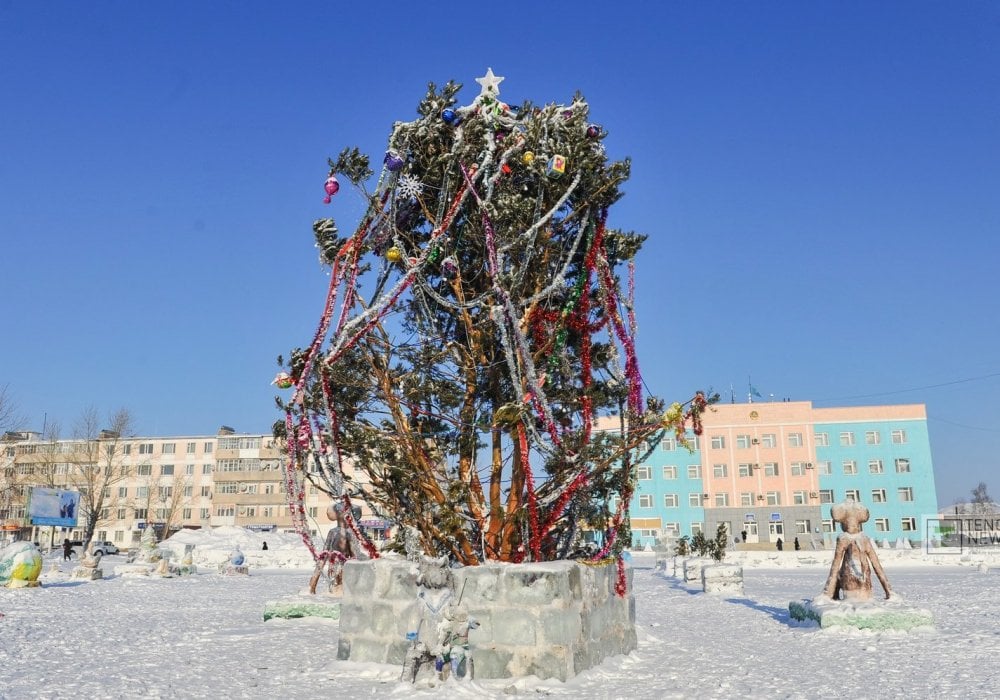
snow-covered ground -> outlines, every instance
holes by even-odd
[[[982,570],[977,560],[904,552],[880,553],[892,585],[908,602],[933,611],[937,624],[935,631],[894,633],[825,630],[789,621],[787,602],[818,595],[826,577],[825,552],[747,553],[746,598],[708,596],[654,570],[650,553],[634,555],[639,648],[630,656],[612,658],[566,683],[531,679],[455,682],[436,687],[400,684],[398,668],[336,661],[338,622],[315,619],[262,621],[264,602],[303,591],[310,568],[290,568],[291,554],[283,551],[285,542],[269,535],[267,553],[245,534],[236,532],[194,542],[204,561],[214,561],[237,542],[251,558],[251,576],[220,576],[213,566],[196,575],[169,579],[116,577],[111,572],[124,557],[107,557],[102,566],[110,578],[91,582],[68,578],[72,567],[57,555],[47,556],[42,588],[0,591],[0,698],[163,698],[364,697],[504,697],[512,694],[594,698],[862,697],[984,697],[1000,695],[1000,675],[994,671],[1000,652],[1000,615],[996,603],[1000,582],[998,569]],[[48,573],[54,562],[63,573]]]

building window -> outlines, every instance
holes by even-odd
[[[831,533],[834,531],[833,522],[831,519],[822,520],[821,527],[823,533]]]
[[[189,485],[184,487],[184,492],[183,490],[184,497],[185,497],[189,498],[193,496],[193,486]]]
[[[126,512],[126,508],[117,508],[117,519],[120,520],[124,520],[127,516]]]
[[[781,505],[780,492],[775,491],[771,491],[766,493],[766,501],[767,505],[772,506]]]
[[[711,449],[725,449],[725,436],[711,436]]]
[[[167,500],[172,497],[173,490],[172,486],[159,486],[159,500],[163,501]]]
[[[852,460],[845,460],[842,464],[843,470],[844,475],[855,475],[858,473],[856,461]]]
[[[192,509],[188,508],[184,508],[183,510],[182,508],[182,518],[185,520],[191,520],[192,518]]]
[[[704,526],[702,522],[692,522],[691,527],[691,532],[692,536],[698,533],[703,532]]]
[[[912,532],[916,531],[916,521],[914,517],[903,517],[901,520],[901,529],[905,532]]]
[[[648,494],[643,494],[639,496],[639,507],[644,508],[651,508],[653,505],[652,499],[652,495]]]
[[[216,511],[216,515],[222,517],[230,517],[235,516],[235,505],[227,505],[225,506],[219,506]]]
[[[238,484],[235,482],[221,482],[216,484],[216,492],[220,494],[236,494],[238,491]]]
[[[736,436],[736,442],[737,448],[742,449],[746,449],[751,447],[751,436],[749,435],[742,434]]]
[[[761,446],[768,448],[772,448],[776,447],[776,434],[763,434],[761,437]]]
[[[137,476],[150,476],[152,472],[152,464],[141,464],[137,466]]]
[[[875,518],[874,523],[874,528],[876,532],[885,533],[889,531],[889,522],[888,518],[881,517],[879,518]]]
[[[801,535],[806,535],[810,533],[810,520],[795,520],[795,530],[796,534]]]
[[[174,465],[170,464],[165,464],[161,466],[161,475],[166,476],[174,476]]]
[[[865,431],[865,445],[880,445],[880,433],[877,431]]]
[[[851,501],[860,502],[860,491],[857,489],[849,489],[845,491],[845,501]]]
[[[244,509],[245,511],[243,514],[247,517],[256,517],[256,506],[248,506]]]
[[[205,442],[203,445],[203,452],[207,454],[212,453],[213,451],[214,443],[212,442]]]
[[[885,489],[874,489],[871,491],[872,501],[874,503],[882,503],[886,502],[886,493]]]
[[[905,502],[911,502],[914,500],[913,491],[912,487],[898,487],[898,496],[900,501]]]
[[[212,465],[210,464],[203,464],[202,467],[202,474],[204,475],[208,475],[212,473]]]
[[[819,491],[819,499],[821,504],[833,503],[833,489],[824,489]]]
[[[661,448],[666,451],[675,451],[677,445],[676,438],[671,436],[672,437],[664,437],[661,442]]]
[[[689,493],[689,506],[694,507],[701,507],[701,493]]]
[[[754,506],[754,494],[751,492],[742,492],[740,495],[740,502],[741,506]]]
[[[907,434],[905,430],[901,429],[891,430],[891,440],[893,444],[907,444]]]
[[[199,511],[200,515],[200,519],[205,520],[210,518],[210,508],[201,508]]]
[[[128,491],[127,487],[121,486],[123,487],[118,487],[118,498],[122,499],[127,498],[127,495]]]
[[[687,474],[688,478],[693,479],[701,479],[701,469],[700,465],[689,465],[687,468]]]
[[[803,443],[802,433],[790,433],[788,437],[789,447],[801,447]]]
[[[139,449],[138,454],[143,455],[153,455],[153,443],[143,443],[139,445]]]
[[[147,516],[147,509],[143,508],[134,508],[134,518],[137,520],[145,520]]]
[[[728,507],[729,503],[728,493],[722,492],[724,493],[715,493],[715,505],[718,507]]]
[[[175,443],[163,443],[161,447],[161,454],[175,454]]]
[[[651,480],[652,474],[651,467],[645,465],[637,466],[637,480]]]
[[[727,476],[727,464],[714,464],[713,467],[713,473],[714,477],[719,478],[723,478]]]
[[[868,466],[870,474],[882,474],[884,470],[882,460],[878,459],[869,460]]]
[[[274,484],[270,483],[264,483],[263,486],[263,494],[270,494],[274,493]]]
[[[895,469],[896,473],[910,473],[911,470],[910,465],[910,460],[906,458],[899,458],[895,460]]]
[[[829,447],[829,437],[828,433],[824,432],[818,432],[814,434],[814,442],[817,447]]]
[[[662,478],[665,480],[677,480],[677,467],[672,465],[668,465],[662,467]]]
[[[667,508],[674,508],[678,507],[679,503],[679,499],[677,494],[664,494],[664,506]]]
[[[778,476],[779,472],[778,465],[779,464],[770,462],[764,464],[764,472],[765,476]]]
[[[799,462],[793,462],[790,466],[790,472],[792,476],[803,476],[805,473],[805,463]]]
[[[186,465],[185,466],[185,475],[189,476],[193,476],[194,474],[194,464],[188,464]]]
[[[149,494],[148,486],[139,486],[136,490],[136,497],[141,500],[147,499]]]
[[[743,463],[738,465],[738,477],[748,477],[752,476],[752,464]]]
[[[211,497],[211,488],[209,485],[205,485],[201,487],[201,496],[204,497]]]
[[[807,495],[807,491],[793,491],[793,505],[808,505]]]
[[[832,462],[828,460],[817,462],[817,470],[820,475],[832,475]]]
[[[853,446],[855,442],[854,432],[841,432],[839,438],[841,446]]]

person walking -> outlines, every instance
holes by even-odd
[[[776,547],[778,551],[783,551],[783,542],[781,538],[779,537],[776,541]]]
[[[800,548],[800,543],[798,537],[794,537],[794,550],[799,552]]]
[[[69,561],[73,555],[73,551],[72,546],[69,539],[65,537],[63,544],[63,549],[64,561]]]
[[[264,541],[262,547],[262,551],[267,551],[268,549],[268,545],[266,541]]]

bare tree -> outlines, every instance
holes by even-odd
[[[989,495],[986,483],[981,481],[971,492],[972,496],[971,505],[973,513],[978,515],[992,512],[994,508],[993,498]]]
[[[65,457],[69,467],[68,484],[81,492],[79,515],[83,522],[85,552],[89,547],[94,534],[102,519],[102,512],[113,503],[113,488],[128,477],[125,448],[126,438],[134,434],[134,423],[130,412],[123,408],[111,413],[103,427],[96,409],[89,407],[83,411],[74,429],[74,449]]]
[[[137,507],[145,511],[147,523],[153,523],[162,524],[162,539],[168,537],[175,523],[182,521],[183,509],[190,504],[191,498],[185,493],[190,484],[190,480],[184,474],[178,474],[166,479],[161,475],[150,479],[145,486],[145,492],[138,492]]]
[[[12,397],[9,392],[9,388],[7,384],[0,386],[0,434],[10,431],[15,431],[21,429],[25,421]]]

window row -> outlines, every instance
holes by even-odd
[[[766,448],[774,448],[778,446],[778,438],[776,433],[765,433],[758,436],[743,434],[736,434],[736,449],[748,449],[755,446]],[[888,432],[891,444],[907,444],[908,440],[906,429],[895,429]],[[882,432],[875,430],[864,431],[864,445],[878,445],[882,443]],[[802,432],[791,432],[786,435],[788,447],[800,447],[804,445],[804,437]],[[851,431],[839,432],[839,445],[844,446],[852,446],[856,444],[856,434]],[[675,436],[666,436],[661,442],[661,449],[674,452],[680,446]],[[830,435],[826,432],[815,432],[814,443],[818,448],[830,446]],[[708,438],[712,450],[726,449],[726,436],[718,435]],[[699,449],[698,437],[690,437],[687,442],[692,450]]]
[[[914,502],[914,488],[907,486],[897,488],[896,493],[899,502]],[[888,502],[887,493],[887,489],[883,488],[871,489],[871,503],[884,503]],[[834,503],[834,493],[833,489],[824,489],[819,491],[820,503]],[[844,500],[853,500],[861,503],[860,489],[847,489],[844,493]]]
[[[878,517],[873,519],[872,526],[875,533],[885,533],[890,531],[890,518]],[[904,532],[917,532],[917,525],[916,518],[912,516],[900,517],[900,529]],[[826,533],[834,533],[836,530],[833,520],[822,520],[822,530]]]

